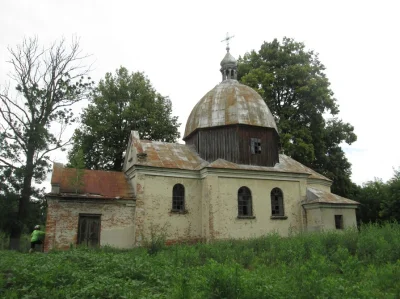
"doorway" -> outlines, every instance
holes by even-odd
[[[89,247],[98,247],[100,239],[100,233],[101,215],[87,214],[79,214],[78,235],[78,244],[83,245]]]

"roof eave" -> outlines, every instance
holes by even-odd
[[[46,193],[45,196],[47,198],[67,199],[72,200],[81,200],[83,199],[93,201],[101,200],[105,200],[110,201],[110,200],[115,201],[120,201],[118,200],[127,201],[136,201],[136,197],[113,197],[93,196],[88,196],[84,194],[65,194],[61,193],[57,194],[53,193]]]

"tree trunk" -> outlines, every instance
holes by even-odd
[[[124,162],[123,157],[123,152],[119,152],[121,153],[117,153],[115,158],[114,161],[113,169],[111,170],[116,171],[120,171],[122,170],[123,162]]]
[[[11,231],[9,248],[12,250],[20,250],[20,240],[23,229],[23,226],[28,214],[28,209],[31,193],[31,189],[33,173],[33,161],[34,151],[32,150],[27,152],[27,159],[25,167],[25,173],[21,195],[19,201],[19,205],[16,222],[16,225],[13,226]]]

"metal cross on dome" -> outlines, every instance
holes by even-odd
[[[226,42],[227,44],[227,49],[229,52],[229,44],[230,38],[231,40],[234,36],[235,35],[229,36],[229,34],[227,31],[226,38],[221,41],[222,42]]]

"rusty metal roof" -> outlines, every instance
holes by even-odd
[[[309,174],[309,178],[320,179],[325,180],[330,182],[331,180],[285,155],[279,155],[279,162],[273,167],[269,167],[250,165],[237,164],[221,159],[219,159],[211,163],[206,161],[201,158],[192,146],[182,144],[168,143],[134,139],[132,143],[139,155],[135,164],[140,165],[153,167],[170,168],[190,170],[199,170],[207,167],[209,168],[232,169],[275,172]]]
[[[64,197],[82,197],[96,199],[133,199],[133,191],[124,173],[120,172],[93,170],[83,170],[82,181],[81,185],[73,182],[74,178],[77,174],[77,170],[73,168],[65,168],[61,163],[54,163],[51,181],[51,185],[58,184],[60,188],[60,193],[57,195]],[[79,190],[76,194],[74,185],[79,186]]]
[[[137,149],[138,154],[143,153],[147,154],[138,158],[137,164],[146,166],[157,167],[181,169],[192,170],[200,169],[204,166],[208,164],[205,160],[201,159],[197,152],[190,146],[182,144],[158,142],[156,141],[140,140],[138,143],[136,139],[133,144]]]
[[[309,168],[300,163],[293,159],[285,155],[281,154],[279,156],[279,161],[274,167],[270,167],[253,165],[246,165],[233,163],[222,159],[219,159],[207,165],[207,167],[214,168],[236,169],[247,170],[262,171],[275,172],[294,173],[309,174],[309,178],[318,179],[329,181],[331,180]]]
[[[307,198],[305,203],[303,204],[319,203],[336,204],[349,204],[358,205],[359,203],[355,201],[348,199],[332,193],[325,191],[309,187],[307,187]]]
[[[187,121],[185,131],[184,138],[189,135],[197,129],[234,124],[244,124],[265,127],[274,128],[278,132],[274,118],[268,107],[260,95],[253,89],[245,85],[241,84],[236,80],[225,80],[207,93],[194,107]]]

